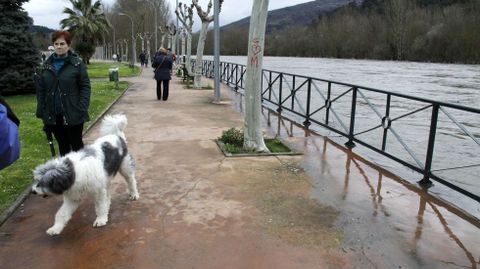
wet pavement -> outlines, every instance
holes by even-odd
[[[462,211],[431,196],[415,185],[375,166],[327,138],[315,135],[267,110],[263,111],[266,134],[272,136],[277,134],[302,155],[295,156],[245,157],[224,157],[214,141],[226,128],[243,126],[241,98],[222,87],[222,103],[213,105],[213,90],[186,90],[177,78],[172,81],[169,101],[156,101],[152,69],[146,69],[140,77],[131,79],[134,84],[111,109],[110,113],[125,112],[129,121],[126,132],[129,149],[137,161],[137,177],[140,196],[138,201],[128,201],[124,181],[118,175],[113,182],[112,203],[109,223],[103,228],[92,228],[95,217],[92,200],[86,199],[60,236],[50,237],[44,232],[53,224],[54,214],[61,204],[61,197],[45,199],[31,195],[0,228],[0,268],[197,268],[475,268],[480,267],[480,221]],[[94,126],[85,136],[86,143],[93,141],[98,136],[98,126]],[[203,79],[212,86],[212,81]]]

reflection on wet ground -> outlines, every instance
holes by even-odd
[[[207,91],[184,90],[179,83],[173,83],[171,100],[159,103],[154,97],[154,82],[145,71],[140,78],[134,78],[140,85],[136,91],[129,91],[113,108],[113,113],[122,112],[128,115],[131,128],[128,133],[129,149],[135,154],[141,199],[130,203],[125,196],[126,186],[119,180],[113,182],[110,222],[105,228],[91,228],[95,215],[93,201],[89,199],[83,203],[60,237],[48,237],[45,232],[61,202],[61,197],[45,199],[36,196],[28,198],[0,228],[0,268],[116,268],[209,268],[242,269],[246,268],[307,269],[320,268],[478,268],[480,252],[479,220],[431,195],[412,182],[381,169],[328,138],[320,136],[264,110],[263,115],[268,135],[278,135],[304,155],[266,157],[224,158],[212,140],[230,126],[241,126],[243,120],[228,106],[213,105]],[[98,127],[88,133],[88,140],[97,137]],[[242,107],[238,100],[235,105]]]
[[[405,261],[409,261],[407,268],[476,268],[480,266],[480,221],[475,217],[429,193],[414,182],[407,181],[379,167],[328,138],[307,130],[302,126],[281,117],[271,110],[263,109],[263,117],[271,136],[279,136],[297,150],[304,153],[303,167],[313,181],[312,197],[322,203],[333,207],[342,212],[336,225],[345,231],[344,252],[362,253],[358,263],[366,267],[391,268],[391,264],[405,265]],[[242,99],[237,97],[235,106],[238,111],[243,111]]]

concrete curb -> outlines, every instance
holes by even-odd
[[[216,138],[215,140],[214,140],[226,158],[227,157],[251,157],[272,156],[276,156],[297,155],[303,155],[303,153],[293,150],[292,147],[283,141],[281,142],[286,146],[291,150],[290,152],[272,153],[273,152],[267,153],[254,153],[256,152],[248,153],[238,153],[234,154],[230,153],[225,150],[225,144]]]
[[[29,195],[30,193],[31,185],[29,185],[17,198],[12,205],[11,205],[0,214],[0,226],[4,224],[3,223],[7,221],[10,216],[18,209]]]

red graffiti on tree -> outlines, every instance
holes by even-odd
[[[251,59],[250,62],[251,66],[254,66],[258,68],[258,55],[261,51],[262,49],[259,43],[260,43],[258,39],[259,38],[254,38],[252,42],[252,50],[253,54]]]

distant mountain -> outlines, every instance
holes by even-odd
[[[33,25],[30,30],[31,30],[32,35],[33,39],[33,42],[38,49],[41,50],[47,50],[48,46],[52,45],[51,44],[50,36],[51,34],[54,30],[43,26]]]
[[[33,25],[31,29],[32,32],[35,33],[40,33],[46,35],[47,35],[56,30],[54,30],[44,26],[34,25]]]
[[[268,12],[266,33],[269,33],[273,31],[280,30],[286,27],[296,25],[305,26],[310,24],[314,21],[318,19],[321,15],[353,2],[361,3],[364,0],[317,0],[292,6],[274,10]],[[250,17],[247,17],[240,20],[221,27],[222,30],[228,30],[228,28],[249,28]]]

